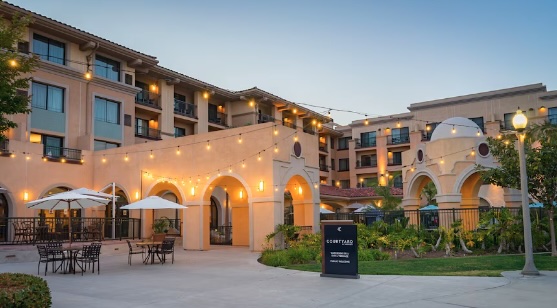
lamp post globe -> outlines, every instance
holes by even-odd
[[[514,128],[517,132],[519,161],[520,165],[520,176],[523,218],[525,255],[525,264],[521,273],[524,275],[533,276],[539,275],[539,272],[534,264],[530,214],[528,195],[528,180],[527,176],[524,143],[525,135],[524,130],[527,124],[527,118],[519,108],[512,120]]]

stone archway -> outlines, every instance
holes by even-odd
[[[156,219],[170,219],[173,228],[180,229],[182,223],[180,219],[184,214],[182,209],[176,210],[167,210],[164,209],[160,210],[142,210],[143,223],[142,226],[144,232],[142,234],[152,234],[152,225]],[[184,195],[182,189],[174,183],[169,181],[156,181],[147,189],[147,196],[157,196],[179,204],[183,205],[185,201]],[[166,216],[169,212],[173,218]]]

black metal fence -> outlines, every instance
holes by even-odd
[[[448,228],[455,222],[461,220],[465,230],[475,230],[483,226],[479,226],[480,215],[491,210],[498,212],[503,208],[479,208],[477,209],[451,209],[429,210],[401,210],[389,211],[373,210],[368,212],[354,213],[343,213],[321,214],[321,220],[351,220],[358,223],[370,225],[377,221],[383,221],[389,224],[397,222],[402,222],[415,225],[428,229],[436,229],[441,226]],[[542,208],[530,208],[532,219],[542,219],[548,215],[547,211]],[[511,214],[518,216],[522,215],[522,208],[507,208]]]
[[[55,240],[60,241],[68,241],[70,238],[69,226],[70,218],[62,218],[28,217],[22,218],[8,217],[6,218],[0,218],[0,244],[33,244]],[[107,239],[113,238],[112,225],[115,224],[115,238],[120,239],[124,238],[129,239],[141,238],[140,232],[141,220],[134,218],[89,218],[75,217],[71,219],[72,241],[101,241]]]
[[[232,226],[219,226],[217,227],[211,227],[210,232],[210,244],[213,245],[232,245]]]

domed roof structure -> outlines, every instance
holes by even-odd
[[[434,130],[431,136],[430,141],[441,140],[439,139],[460,138],[464,137],[468,138],[473,137],[477,137],[477,133],[482,131],[481,130],[478,125],[471,120],[467,118],[459,117],[454,117],[446,120],[439,124]]]

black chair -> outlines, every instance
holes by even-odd
[[[57,271],[63,264],[65,259],[63,253],[59,254],[53,252],[49,250],[49,248],[45,245],[37,245],[37,247],[39,255],[38,270],[38,275],[40,271],[40,264],[43,263],[45,264],[45,276],[47,275],[48,267],[48,263],[53,263],[53,270],[52,268],[53,273]],[[57,260],[61,262],[57,269],[56,264]]]
[[[163,240],[161,247],[157,251],[158,256],[162,255],[162,260],[161,264],[164,264],[166,261],[166,255],[171,254],[172,254],[172,265],[174,261],[174,247],[175,239],[173,238],[168,238]]]
[[[77,257],[77,262],[81,263],[80,266],[82,270],[82,275],[87,269],[92,267],[93,274],[95,270],[95,262],[97,265],[97,273],[100,274],[100,257],[101,243],[92,243],[91,245],[87,245],[83,246],[81,253]]]
[[[131,258],[133,254],[141,254],[142,256],[142,260],[144,260],[145,247],[139,247],[137,246],[134,248],[129,240],[126,240],[129,248],[128,258],[128,262],[131,267]]]

